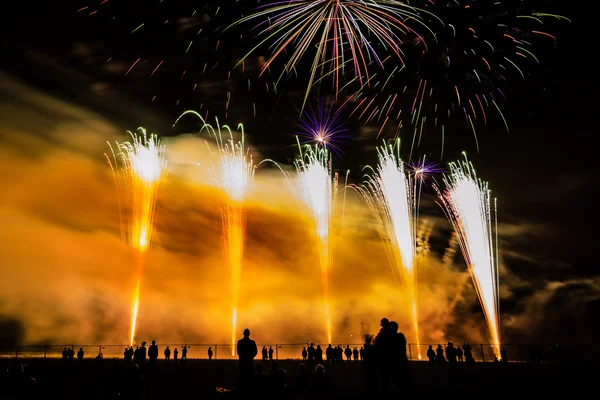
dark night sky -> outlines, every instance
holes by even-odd
[[[595,154],[597,69],[592,18],[574,2],[552,1],[550,6],[572,19],[572,24],[565,24],[558,34],[558,45],[546,58],[544,65],[547,69],[543,76],[536,75],[531,83],[512,88],[504,107],[510,126],[508,135],[499,123],[478,131],[480,153],[476,152],[471,132],[463,128],[449,136],[444,152],[444,163],[459,157],[462,150],[467,151],[480,176],[489,181],[493,191],[500,200],[500,222],[528,227],[522,237],[516,235],[509,238],[511,249],[520,254],[527,254],[531,260],[505,258],[514,275],[530,280],[559,281],[598,280],[595,236],[598,223],[593,185],[597,172]],[[165,135],[177,134],[169,127],[183,109],[151,100],[153,92],[177,96],[179,88],[167,82],[109,76],[98,69],[100,58],[113,50],[125,59],[134,60],[141,51],[149,58],[154,51],[176,60],[179,53],[174,50],[179,43],[152,36],[149,44],[127,42],[105,24],[82,18],[74,12],[86,2],[69,0],[34,7],[30,2],[15,5],[20,10],[3,11],[3,53],[0,68],[50,92],[100,112],[127,129],[143,124]],[[230,122],[238,122],[234,118],[242,118],[252,141],[265,155],[285,162],[292,154],[294,110],[289,99],[283,94],[273,118],[251,118],[246,107],[231,113]],[[373,162],[373,139],[354,139],[345,147],[345,156],[336,161],[338,168],[359,171],[358,166]],[[439,160],[439,139],[435,138],[424,142],[420,150]],[[126,98],[132,105],[125,113],[110,100]],[[95,82],[111,83],[106,91],[96,92],[89,90]],[[197,107],[203,100],[197,96],[188,98],[190,106]],[[590,318],[598,318],[598,307],[590,304]],[[265,109],[274,106],[273,98],[265,100],[264,115],[270,114]],[[85,56],[77,56],[76,48],[88,50]],[[156,117],[147,121],[147,109]],[[562,303],[560,297],[547,307]],[[228,17],[224,10],[221,18]]]

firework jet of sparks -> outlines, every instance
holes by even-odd
[[[500,357],[499,350],[500,343],[499,318],[499,292],[497,256],[497,236],[493,235],[492,222],[492,214],[495,214],[495,199],[493,212],[491,206],[491,193],[488,187],[488,183],[477,178],[474,168],[464,155],[466,160],[450,164],[450,174],[442,179],[447,189],[442,193],[434,186],[439,196],[439,203],[447,215],[457,233],[459,244],[470,273],[483,310],[497,357]]]
[[[329,299],[329,271],[333,263],[333,249],[331,237],[333,222],[333,213],[337,192],[337,174],[333,179],[328,150],[323,147],[306,145],[302,146],[298,143],[300,154],[294,163],[298,176],[300,195],[303,201],[310,211],[315,223],[319,244],[320,263],[324,300],[324,308],[326,323],[327,341],[331,344],[332,338],[331,317]]]
[[[337,154],[341,151],[340,145],[347,137],[348,130],[345,123],[341,122],[340,117],[340,110],[335,111],[331,108],[325,107],[322,101],[318,108],[311,108],[304,112],[304,114],[297,125],[299,129],[298,136],[306,139],[316,145],[326,147]]]
[[[252,157],[244,142],[244,129],[242,124],[238,124],[238,129],[241,133],[241,140],[236,142],[233,138],[232,129],[227,125],[220,125],[216,119],[216,128],[209,124],[195,111],[186,111],[179,118],[187,114],[192,114],[196,116],[202,121],[203,125],[199,132],[206,130],[215,141],[218,149],[218,162],[211,165],[213,176],[218,186],[224,191],[227,196],[224,200],[221,208],[224,249],[231,273],[232,295],[232,314],[231,318],[232,328],[232,355],[235,355],[235,347],[237,331],[237,320],[244,245],[246,234],[246,218],[244,203],[246,196],[253,182],[255,169]],[[225,131],[226,139],[222,138]]]
[[[385,245],[386,250],[396,281],[403,283],[405,296],[410,309],[413,328],[417,344],[419,350],[418,307],[416,251],[419,194],[421,180],[409,174],[399,156],[399,139],[394,142],[377,148],[379,161],[376,171],[369,167],[371,173],[367,173],[365,183],[361,186],[353,186],[366,200],[377,221],[378,232]],[[421,360],[420,349],[418,356]]]
[[[402,51],[400,47],[406,36],[418,36],[415,30],[408,25],[409,21],[422,25],[418,11],[414,8],[400,1],[390,0],[292,0],[283,2],[275,2],[258,8],[256,12],[237,21],[232,26],[255,20],[262,20],[254,28],[258,35],[263,37],[256,46],[239,61],[239,65],[251,54],[261,46],[268,44],[271,55],[262,68],[261,74],[268,70],[276,59],[283,53],[290,53],[283,72],[290,73],[298,68],[300,62],[307,53],[314,51],[310,75],[304,102],[305,103],[313,85],[325,77],[331,75],[333,89],[338,93],[346,70],[354,70],[354,79],[362,84],[367,81],[369,76],[368,65],[374,63],[383,67],[383,60],[391,55],[402,61]],[[316,81],[318,73],[321,77]]]
[[[158,194],[167,172],[167,162],[165,156],[165,149],[155,134],[148,136],[145,129],[139,128],[140,134],[129,132],[133,141],[116,144],[116,150],[111,146],[112,159],[106,155],[112,170],[116,185],[121,224],[121,239],[136,250],[136,262],[137,268],[132,299],[133,303],[130,334],[130,344],[134,344],[139,309],[141,286],[141,281],[145,256],[151,244]],[[126,211],[122,201],[126,201],[128,211]]]

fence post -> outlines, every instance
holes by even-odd
[[[47,348],[49,347],[45,346],[44,347],[44,359],[46,359],[47,352]]]
[[[412,360],[412,354],[411,345],[409,342],[408,346],[409,352],[409,360],[413,361]]]
[[[277,362],[279,360],[278,357],[278,352],[279,346],[280,345],[276,344],[276,358]]]
[[[483,344],[480,344],[480,346],[482,357],[482,361],[485,362],[485,357],[484,353]]]
[[[215,353],[214,351],[215,360],[217,360],[217,355],[218,345],[215,345]]]
[[[16,353],[15,358],[18,358],[19,350],[19,346],[17,346],[16,349]]]

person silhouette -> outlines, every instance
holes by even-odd
[[[329,344],[325,351],[325,355],[328,366],[331,366],[335,357],[334,354],[334,349],[333,349],[331,344]]]
[[[302,354],[302,358],[304,362],[307,360],[308,353],[307,352],[306,347],[303,347]]]
[[[148,350],[149,364],[149,368],[154,368],[156,364],[157,359],[159,355],[159,350],[157,345],[156,344],[155,340],[152,340],[152,343]]]
[[[188,346],[186,345],[184,345],[182,349],[181,362],[182,364],[187,360]]]
[[[355,363],[358,363],[359,356],[359,352],[357,348],[355,347],[353,351],[353,358]]]
[[[310,345],[307,350],[308,356],[308,368],[312,368],[312,367],[314,363],[315,351],[314,344],[312,343],[310,343]]]
[[[177,364],[178,360],[178,355],[179,353],[177,348],[175,348],[173,353],[174,359],[174,364]]]
[[[139,349],[139,357],[140,367],[143,367],[146,361],[147,353],[147,349],[145,346],[147,342],[143,341],[142,344],[142,345]]]
[[[430,344],[426,354],[429,360],[429,366],[430,368],[434,368],[435,366],[435,361],[436,355],[435,351],[432,346]]]
[[[359,353],[360,361],[363,361],[364,359],[364,349],[362,345],[359,350]]]
[[[67,360],[69,354],[66,347],[65,347],[63,351],[62,352],[62,356],[63,360]]]
[[[318,364],[315,369],[315,372],[312,378],[312,385],[315,390],[321,392],[326,392],[328,389],[329,380],[330,380],[329,376],[326,374],[325,369],[322,364]]]
[[[459,346],[456,347],[456,351],[457,361],[459,362],[463,362],[463,351],[461,347]]]
[[[344,353],[346,357],[347,363],[350,363],[351,361],[352,354],[352,350],[351,350],[349,345],[348,344],[344,351]]]
[[[268,352],[269,356],[269,361],[273,362],[273,355],[274,351],[270,345]]]
[[[253,388],[255,392],[263,393],[267,391],[268,387],[268,376],[264,373],[262,364],[256,365],[256,371],[254,374]]]
[[[322,364],[323,362],[323,351],[320,345],[317,345],[317,347],[315,350],[315,363],[318,364]]]
[[[393,365],[397,357],[396,351],[394,349],[396,342],[396,335],[390,325],[390,321],[386,318],[383,318],[380,323],[381,328],[375,339],[375,346],[377,353],[379,376],[380,383],[382,392],[386,393],[389,392],[391,384],[391,374]]]
[[[171,351],[169,347],[170,346],[166,346],[166,349],[164,350],[165,362],[166,363],[168,363],[170,359]]]
[[[503,346],[500,352],[501,357],[501,361],[504,363],[506,363],[508,361],[507,356],[507,352],[504,346]]]
[[[268,359],[268,349],[267,351],[266,346],[263,346],[262,351],[262,359],[263,361],[267,361]]]
[[[258,352],[256,342],[250,338],[250,330],[246,328],[243,332],[243,338],[237,342],[237,352],[239,360],[240,389],[247,390],[251,384],[254,371],[254,359]]]
[[[287,384],[286,382],[287,378],[287,374],[285,370],[280,368],[278,361],[273,361],[271,370],[268,375],[269,381],[269,387],[272,392],[280,393],[285,392],[287,388]]]
[[[213,352],[211,347],[209,347],[207,352],[208,354],[208,359],[210,363],[212,361],[213,353]]]
[[[80,348],[77,354],[77,358],[78,360],[82,360],[84,357],[84,352],[82,348]]]

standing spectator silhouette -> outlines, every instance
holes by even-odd
[[[166,349],[164,350],[165,362],[166,363],[168,363],[170,359],[171,351],[169,347],[170,346],[166,346]]]
[[[250,338],[250,330],[246,328],[243,332],[243,338],[238,341],[237,346],[237,350],[239,361],[240,385],[240,389],[247,390],[251,383],[254,371],[254,359],[258,352],[256,342]]]
[[[365,398],[373,398],[375,397],[378,385],[377,356],[377,351],[373,343],[374,339],[373,335],[365,334],[365,342],[363,352],[363,360],[362,364]]]
[[[308,358],[308,367],[309,369],[313,367],[314,363],[315,355],[315,351],[314,344],[312,343],[310,343],[310,345],[308,349],[307,348]]]
[[[187,345],[184,345],[182,349],[181,364],[185,364],[184,363],[187,359],[187,355],[188,349]]]
[[[152,343],[148,350],[149,364],[149,368],[153,368],[152,369],[156,366],[156,362],[159,355],[159,350],[157,345],[156,344],[155,340],[152,340]]]
[[[82,360],[84,357],[84,352],[82,348],[80,348],[77,354],[77,358],[78,360]]]
[[[354,348],[353,353],[354,362],[358,364],[359,352],[357,348]]]
[[[331,344],[329,344],[325,351],[325,355],[327,364],[330,367],[333,362],[335,358],[334,353],[334,349],[333,349]]]
[[[174,357],[174,364],[177,364],[178,360],[178,353],[179,353],[177,348],[175,348],[173,353]]]
[[[266,346],[263,346],[262,351],[262,361],[268,361],[268,349],[267,351]]]
[[[382,392],[386,393],[390,391],[391,375],[391,371],[397,355],[394,349],[396,341],[396,336],[390,325],[388,318],[383,318],[380,323],[381,328],[375,339],[375,346],[377,354],[379,377]]]
[[[264,373],[262,364],[256,365],[256,372],[254,373],[253,390],[256,392],[263,393],[267,391],[268,387],[268,376]]]
[[[430,344],[426,354],[429,360],[429,366],[430,368],[434,368],[435,366],[435,361],[436,355],[435,351],[432,347]]]
[[[142,345],[139,349],[139,360],[140,364],[139,364],[142,369],[145,364],[147,355],[147,349],[145,346],[147,342],[144,341],[143,340]]]
[[[456,365],[456,352],[454,346],[452,342],[448,342],[448,344],[446,348],[446,357],[449,363],[450,368],[454,368]]]
[[[408,359],[406,352],[406,339],[403,333],[398,331],[399,327],[395,321],[390,321],[390,328],[394,334],[394,339],[392,347],[393,352],[395,353],[396,361],[392,363],[391,373],[397,391],[402,392],[406,392],[410,389],[410,385]]]
[[[63,360],[67,360],[69,354],[66,347],[65,347],[63,351],[62,352],[62,356]]]
[[[344,351],[344,353],[346,357],[347,363],[350,363],[351,361],[352,354],[352,350],[351,350],[349,345],[348,344]]]
[[[274,351],[270,345],[268,352],[269,356],[269,361],[272,362],[273,360],[273,355]]]
[[[444,351],[441,345],[438,345],[437,349],[436,350],[436,365],[437,363],[438,367],[442,367],[445,364],[446,360],[444,356]]]
[[[208,351],[208,359],[210,363],[212,361],[213,353],[212,349],[213,348],[209,347],[207,353]]]
[[[363,361],[364,359],[364,348],[361,346],[359,350],[359,353],[360,361]]]
[[[459,362],[463,362],[463,351],[461,347],[459,346],[456,347],[456,351],[457,361]]]
[[[315,351],[315,363],[318,364],[322,364],[323,362],[323,351],[319,344],[317,347]]]
[[[306,347],[303,347],[302,354],[302,358],[305,363],[307,359],[307,352]]]

